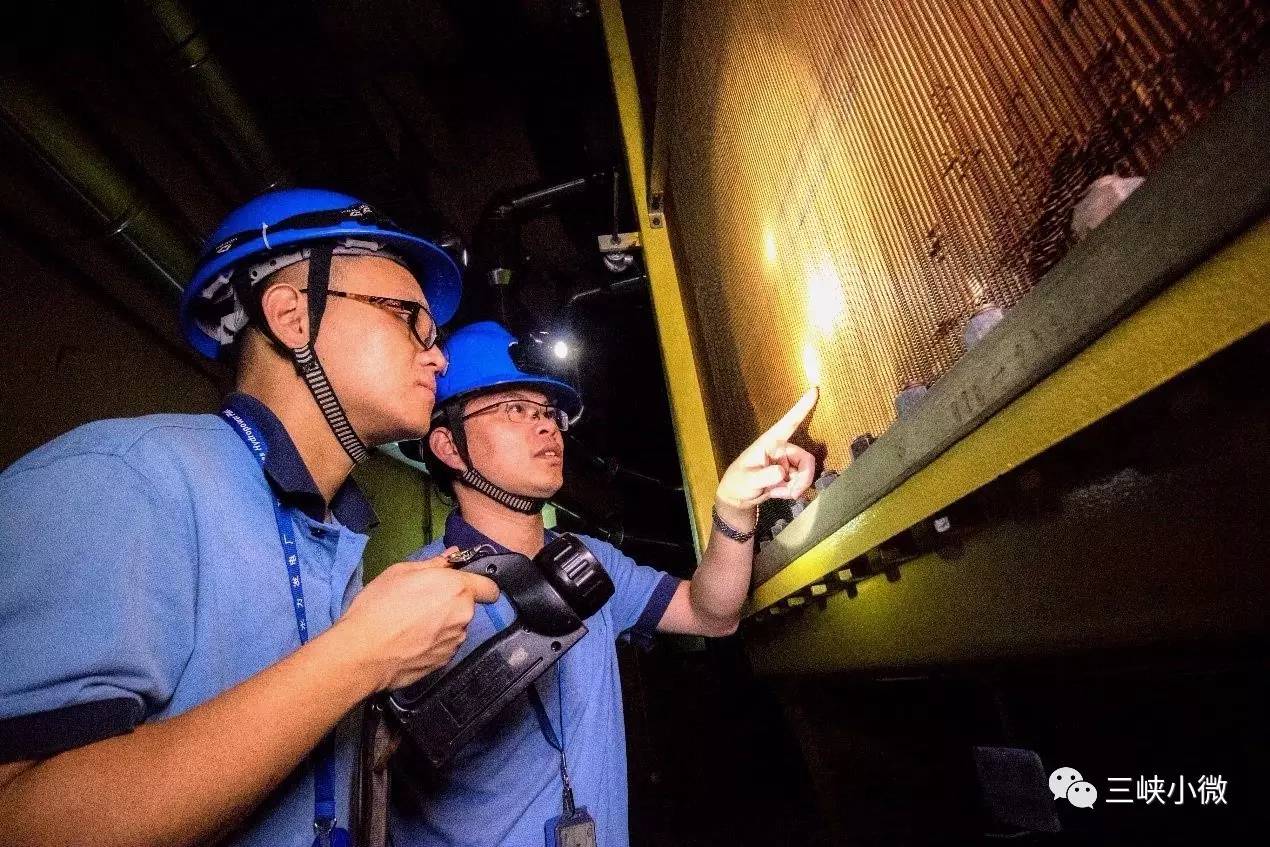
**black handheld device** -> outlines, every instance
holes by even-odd
[[[420,752],[435,768],[444,765],[479,730],[528,687],[588,632],[583,620],[598,611],[613,595],[614,585],[601,564],[575,535],[565,533],[552,540],[532,559],[516,553],[482,555],[481,550],[459,552],[453,560],[462,570],[487,576],[495,582],[516,611],[516,619],[457,664],[428,675],[412,685],[388,693],[385,699],[388,713],[394,715]]]

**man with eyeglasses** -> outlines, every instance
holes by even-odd
[[[647,643],[657,631],[722,637],[735,631],[750,584],[757,505],[772,497],[796,498],[812,483],[814,459],[788,440],[817,401],[814,388],[727,469],[716,491],[713,531],[693,578],[688,582],[637,563],[607,543],[584,535],[581,539],[604,566],[616,586],[612,600],[586,622],[590,632],[460,752],[441,772],[428,772],[405,751],[398,758],[390,832],[396,847],[435,845],[527,845],[575,843],[576,834],[590,826],[600,847],[624,847],[628,844],[625,739],[615,642],[619,637]],[[453,364],[438,381],[437,404],[426,446],[407,447],[427,462],[438,484],[452,491],[458,507],[447,520],[444,540],[424,547],[415,556],[426,559],[448,546],[468,549],[482,545],[533,557],[552,536],[544,527],[541,508],[563,485],[563,435],[583,410],[575,388],[545,373],[532,371],[513,337],[497,323],[479,322],[456,331],[444,347]],[[501,599],[473,617],[460,658],[484,642],[515,617],[507,600]],[[567,837],[556,831],[560,822],[575,822]]]
[[[90,423],[26,455],[0,475],[0,656],[0,844],[346,845],[359,702],[376,692],[406,685],[446,663],[460,644],[476,603],[493,601],[498,589],[487,579],[449,570],[441,557],[391,566],[363,592],[360,559],[375,515],[348,475],[371,446],[426,434],[444,357],[436,345],[437,326],[457,309],[462,278],[442,249],[397,227],[357,199],[329,191],[290,188],[260,196],[230,214],[211,239],[180,304],[182,329],[199,354],[236,363],[236,388],[217,415],[164,415]]]

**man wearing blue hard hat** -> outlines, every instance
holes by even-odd
[[[692,580],[687,582],[637,563],[600,539],[581,537],[612,578],[616,591],[607,605],[585,622],[590,632],[500,716],[458,753],[452,764],[435,773],[418,773],[402,760],[393,796],[392,843],[400,846],[453,845],[562,845],[590,832],[601,847],[628,845],[625,738],[615,642],[621,636],[644,642],[660,631],[721,637],[735,631],[750,582],[757,505],[772,497],[796,498],[812,483],[814,459],[788,440],[817,401],[814,388],[725,471],[716,492],[712,535]],[[415,557],[427,558],[450,546],[468,549],[484,545],[533,557],[549,539],[541,514],[542,505],[563,485],[563,435],[583,411],[579,392],[559,379],[527,367],[532,360],[502,326],[484,321],[457,330],[445,345],[452,364],[439,381],[431,433],[421,454],[443,487],[451,487],[458,507],[447,520],[444,540],[424,547]],[[461,655],[469,652],[514,618],[512,607],[502,598],[473,617]]]
[[[357,735],[354,707],[375,692],[404,685],[445,664],[460,645],[475,605],[498,596],[491,581],[446,569],[444,559],[397,564],[361,591],[361,555],[375,516],[348,474],[373,445],[427,434],[438,374],[447,366],[435,336],[457,307],[462,278],[441,249],[396,227],[357,199],[329,191],[289,188],[260,196],[233,212],[212,236],[180,305],[181,326],[198,353],[235,363],[236,387],[218,415],[163,415],[89,423],[33,451],[0,474],[0,562],[0,655],[0,844],[193,844],[274,845],[348,844],[349,792]]]

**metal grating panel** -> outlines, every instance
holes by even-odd
[[[1012,306],[1067,251],[1071,208],[1090,181],[1107,173],[1148,176],[1164,154],[1250,71],[1270,40],[1267,7],[1253,2],[1109,2],[1105,0],[950,0],[711,3],[689,0],[684,5],[670,125],[668,191],[686,279],[695,301],[715,424],[725,456],[735,455],[813,379],[825,388],[809,434],[827,445],[827,466],[845,467],[854,435],[885,430],[894,416],[894,396],[909,381],[931,383],[961,356],[964,324],[979,305]]]

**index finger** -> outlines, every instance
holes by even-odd
[[[803,422],[815,404],[818,398],[818,386],[810,387],[789,411],[768,430],[764,434],[760,440],[765,441],[787,441]]]

